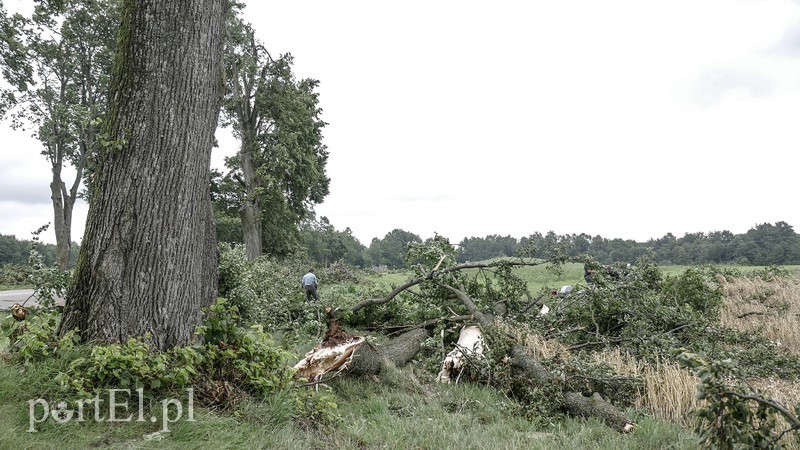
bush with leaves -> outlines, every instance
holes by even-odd
[[[678,360],[684,366],[691,369],[700,380],[697,397],[706,402],[696,412],[699,419],[697,426],[697,430],[704,445],[711,448],[780,448],[785,441],[791,440],[795,445],[800,444],[800,404],[791,409],[754,388],[748,381],[744,370],[730,359],[722,360],[711,360],[681,348],[675,351]],[[780,416],[787,425],[782,430],[777,424]]]
[[[676,277],[665,277],[661,290],[661,295],[665,303],[676,306],[687,305],[694,310],[706,315],[712,319],[717,319],[723,304],[723,296],[722,291],[709,275],[709,273],[695,268],[689,268]]]
[[[650,259],[642,258],[633,267],[625,269],[624,275],[615,277],[601,271],[594,272],[593,282],[585,289],[554,300],[550,306],[552,313],[531,323],[545,336],[554,336],[571,349],[598,350],[614,346],[623,348],[634,356],[650,360],[669,358],[673,347],[687,345],[691,342],[707,341],[707,328],[714,325],[722,304],[722,293],[712,277],[703,272],[691,269],[676,277],[662,276],[657,266]]]
[[[0,328],[3,334],[10,337],[10,353],[13,359],[25,364],[32,363],[56,356],[75,347],[80,339],[74,329],[65,334],[62,338],[58,338],[56,332],[60,318],[59,314],[53,311],[32,309],[27,315],[24,321],[18,321],[9,314],[3,318]]]
[[[26,286],[30,283],[29,278],[32,274],[33,270],[30,265],[16,264],[5,264],[0,267],[0,285],[13,286]]]
[[[165,353],[154,351],[145,340],[131,338],[125,343],[93,346],[89,355],[72,361],[67,372],[60,373],[56,378],[63,388],[73,391],[80,397],[88,398],[107,388],[124,389],[142,389],[148,397],[162,391],[185,386],[195,369],[192,363],[200,359],[199,354],[195,354],[196,359],[188,364],[177,364],[177,356],[186,354],[187,350],[183,349]]]
[[[228,386],[233,385],[236,389],[257,395],[264,396],[290,385],[291,372],[288,366],[288,359],[290,355],[280,349],[260,325],[253,325],[247,328],[238,325],[239,319],[237,307],[228,304],[224,299],[219,299],[216,304],[209,308],[203,324],[196,329],[204,344],[198,349],[202,357],[202,363],[198,368],[198,376],[215,394],[224,393]],[[220,402],[215,397],[214,402]]]
[[[231,305],[237,306],[243,322],[261,324],[267,330],[288,329],[296,331],[304,326],[319,327],[319,304],[306,302],[305,295],[300,286],[301,277],[309,268],[307,264],[297,259],[274,259],[264,256],[252,261],[247,259],[243,245],[230,246],[221,246],[219,274],[219,295],[228,299]]]
[[[166,352],[158,352],[149,345],[147,335],[141,339],[130,339],[124,343],[93,346],[89,355],[72,361],[68,372],[58,375],[62,386],[84,396],[109,388],[144,389],[150,396],[162,391],[193,385],[200,400],[212,405],[223,406],[234,403],[245,394],[263,396],[288,386],[291,378],[287,365],[288,355],[280,349],[258,325],[246,328],[240,326],[237,308],[228,304],[223,298],[219,300],[207,310],[202,326],[197,327],[198,342],[191,346],[174,348]]]
[[[347,264],[345,261],[340,259],[332,263],[324,269],[323,274],[324,279],[329,283],[357,282],[360,277],[360,270],[357,268]]]
[[[43,256],[39,251],[39,235],[49,227],[49,224],[39,228],[39,229],[33,233],[33,238],[29,258],[29,264],[32,269],[28,277],[28,284],[33,285],[35,290],[34,295],[37,299],[37,303],[41,306],[47,308],[54,307],[55,303],[58,298],[63,298],[69,285],[71,277],[69,272],[61,271],[54,267],[48,267],[45,262]]]

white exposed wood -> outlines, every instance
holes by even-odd
[[[542,305],[541,309],[538,315],[541,316],[547,315],[549,313],[550,309],[547,305],[543,304]]]
[[[484,340],[479,327],[475,326],[469,326],[462,329],[454,349],[449,352],[444,360],[440,371],[437,377],[437,381],[448,383],[452,380],[453,376],[457,379],[466,364],[467,358],[476,355],[482,355],[484,348]]]
[[[295,371],[294,378],[304,378],[311,382],[317,382],[326,374],[335,371],[339,372],[346,369],[349,363],[353,352],[361,346],[366,339],[362,337],[354,337],[352,340],[335,346],[327,347],[320,344],[306,354],[304,358],[297,363],[294,367]]]

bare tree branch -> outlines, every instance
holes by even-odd
[[[421,277],[410,279],[401,285],[397,287],[384,297],[364,300],[358,303],[351,308],[351,312],[356,312],[366,307],[387,303],[404,291],[425,281],[432,280],[436,276],[468,269],[485,269],[499,266],[502,264],[518,267],[529,266],[537,266],[550,261],[532,261],[520,259],[516,261],[508,261],[488,263],[474,262],[460,264],[440,270],[433,270]]]

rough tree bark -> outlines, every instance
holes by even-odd
[[[211,304],[216,296],[217,264],[215,231],[208,184],[208,170],[223,86],[222,56],[226,0],[129,0],[125,2],[105,128],[106,137],[115,144],[101,156],[99,169],[92,187],[92,201],[73,283],[68,294],[59,334],[77,328],[84,340],[119,341],[148,334],[153,345],[161,350],[190,342],[203,307]]]
[[[421,328],[408,331],[380,346],[373,346],[368,344],[362,345],[354,352],[353,358],[350,364],[348,373],[355,375],[378,375],[389,362],[398,367],[405,365],[421,350],[421,345],[428,336],[427,330]]]
[[[258,80],[254,77],[243,76],[238,65],[234,64],[232,68],[232,95],[235,100],[235,113],[241,145],[239,153],[241,158],[241,162],[243,179],[238,180],[242,185],[244,192],[244,200],[240,210],[240,215],[246,252],[248,259],[253,260],[262,255],[262,211],[257,192],[260,188],[253,157],[256,150],[256,131],[259,125],[258,115],[254,110],[257,93],[257,84]],[[254,39],[251,46],[255,47]]]
[[[54,230],[56,238],[56,257],[58,269],[64,271],[69,269],[72,242],[71,233],[73,211],[85,163],[85,157],[82,155],[80,164],[76,166],[77,174],[69,190],[67,190],[66,185],[61,176],[62,156],[52,163],[52,179],[50,184],[51,198],[54,214]]]
[[[246,252],[248,259],[253,260],[261,256],[263,252],[262,243],[262,211],[260,203],[257,196],[258,184],[253,160],[254,138],[250,133],[243,134],[240,153],[242,160],[242,170],[244,177],[245,198],[241,208],[240,215]]]

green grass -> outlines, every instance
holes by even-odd
[[[559,449],[696,448],[697,442],[693,434],[674,425],[660,423],[631,411],[639,425],[632,434],[623,435],[594,420],[568,419],[557,424],[542,424],[524,418],[517,404],[491,388],[466,384],[433,384],[431,374],[417,371],[412,367],[391,370],[379,378],[338,378],[329,383],[330,393],[336,397],[341,419],[335,426],[306,426],[290,418],[288,405],[280,398],[246,401],[227,413],[195,408],[195,422],[181,421],[172,424],[168,433],[160,433],[161,423],[129,421],[116,423],[87,421],[58,424],[52,421],[36,425],[38,432],[28,433],[28,399],[43,397],[57,399],[60,395],[51,376],[62,367],[62,362],[51,360],[22,371],[16,366],[0,363],[0,448],[31,449],[96,448],[128,449],[285,448],[390,448],[395,449],[418,448],[430,449],[465,448],[488,449],[503,448]],[[161,414],[157,411],[148,411],[144,417]]]
[[[0,284],[0,291],[9,290],[18,290],[29,289],[33,289],[33,286],[29,285],[14,285]]]
[[[529,290],[535,297],[542,289],[549,290],[556,290],[565,285],[580,286],[585,286],[583,264],[577,263],[568,263],[561,266],[561,273],[556,273],[545,264],[534,266],[526,266],[514,268],[514,273],[522,278],[528,285]],[[387,288],[399,285],[413,277],[413,273],[409,271],[395,271],[387,273],[373,275],[370,279]],[[678,276],[688,269],[698,266],[682,265],[671,265],[658,267],[663,275]],[[764,266],[752,266],[718,265],[722,269],[735,269],[743,273],[747,273],[757,270],[763,270]],[[800,265],[780,266],[796,276],[800,276]]]
[[[54,358],[26,367],[0,362],[0,449],[108,448],[113,449],[203,449],[210,448],[345,449],[358,448],[487,449],[504,448],[549,449],[692,449],[698,447],[697,436],[676,424],[660,422],[634,410],[627,411],[638,425],[632,433],[623,435],[597,421],[574,418],[548,423],[538,418],[525,418],[522,406],[493,388],[465,383],[444,385],[433,382],[434,375],[414,365],[386,372],[379,378],[338,378],[328,382],[328,392],[338,405],[337,414],[342,418],[334,426],[312,425],[292,417],[293,405],[280,395],[265,399],[248,399],[229,411],[215,411],[195,406],[195,422],[181,421],[171,424],[169,433],[159,433],[161,422],[79,422],[37,424],[37,433],[29,433],[28,400],[37,398],[58,399],[63,395],[54,379],[58,372],[65,370],[70,358]],[[515,271],[527,282],[534,296],[541,289],[556,289],[564,284],[583,285],[583,268],[581,264],[566,264],[562,274],[556,275],[542,266],[520,268]],[[385,288],[403,283],[412,275],[403,271],[374,275],[371,279]],[[289,346],[299,359],[303,349],[310,348],[319,336],[309,336],[307,341]],[[679,274],[688,267],[682,266],[662,267],[665,274]],[[160,410],[156,408],[145,415],[160,417]],[[8,341],[0,339],[0,349],[7,348]],[[76,354],[86,351],[85,347],[78,347]]]
[[[0,449],[40,449],[83,448],[144,449],[268,448],[289,449],[413,448],[436,449],[460,448],[477,449],[512,448],[541,449],[692,449],[698,447],[697,436],[676,424],[660,422],[634,410],[627,411],[638,425],[632,433],[623,435],[597,421],[574,418],[548,423],[538,418],[526,418],[521,405],[492,388],[464,383],[444,385],[433,382],[434,375],[414,365],[386,372],[379,378],[336,378],[324,387],[337,403],[340,422],[330,426],[316,425],[292,417],[293,406],[288,397],[278,395],[265,399],[248,399],[229,411],[215,411],[195,406],[195,422],[181,421],[171,424],[169,433],[160,433],[161,422],[79,422],[37,424],[37,433],[29,433],[28,400],[40,398],[55,400],[64,395],[54,380],[56,374],[66,369],[71,357],[48,359],[26,367],[0,362]],[[561,274],[555,274],[543,266],[516,268],[534,295],[541,289],[556,289],[565,284],[580,285],[584,284],[582,264],[566,264]],[[370,277],[385,289],[402,283],[412,276],[411,272],[391,272]],[[307,336],[307,342],[284,343],[298,358],[321,336]],[[686,270],[688,266],[661,267],[664,274],[677,275]],[[335,292],[333,286],[322,286],[345,298],[351,291]],[[160,418],[160,409],[156,407],[145,415]],[[8,341],[0,338],[0,349],[7,348]],[[72,357],[86,351],[86,347],[78,347]],[[735,267],[743,271],[754,270],[750,267]],[[800,265],[788,269],[796,273]]]

